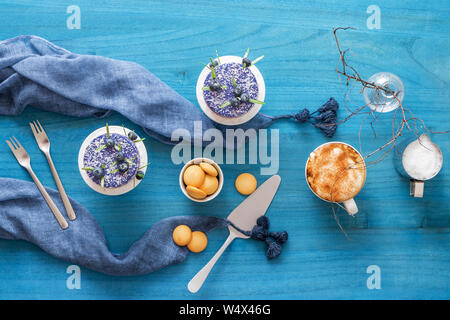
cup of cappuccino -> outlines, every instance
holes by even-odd
[[[319,146],[310,154],[306,163],[305,171],[305,175],[308,186],[315,195],[324,201],[343,204],[348,214],[353,215],[357,213],[358,209],[353,198],[359,193],[365,183],[366,173],[366,168],[364,160],[360,153],[353,147],[348,144],[341,142],[329,142]]]

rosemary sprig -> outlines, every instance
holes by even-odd
[[[253,65],[264,58],[264,55],[261,56],[252,61],[252,63]]]
[[[211,91],[210,87],[208,86],[206,86],[201,89],[204,91]]]
[[[146,138],[145,137],[143,138],[132,142],[137,143],[145,140]]]
[[[83,167],[82,170],[88,171],[92,171],[95,169],[92,167]]]
[[[102,188],[103,186],[104,188],[104,182],[105,178],[104,175],[101,179],[100,183]]]
[[[209,67],[210,66],[204,63],[201,62],[199,63],[209,69],[212,69]]]
[[[140,170],[146,167],[150,164],[150,162],[145,165],[138,168],[138,170]]]
[[[234,87],[237,88],[237,84],[235,79],[236,78],[232,77],[232,82]]]
[[[217,48],[216,50],[216,55],[218,63],[219,65],[221,63],[220,60]]]
[[[117,172],[118,172],[118,168],[117,168],[113,170],[109,173],[113,174]]]
[[[252,103],[259,104],[265,104],[265,102],[250,98],[248,101]]]
[[[222,104],[219,108],[221,109],[226,107],[230,105],[231,104],[230,101],[226,101],[226,102]]]
[[[110,138],[110,135],[108,123],[106,123],[106,128],[107,138]]]
[[[106,144],[105,144],[101,145],[101,146],[97,148],[96,152],[98,152],[104,149],[105,147],[106,149]]]
[[[214,63],[212,58],[210,58],[211,64],[210,71],[211,69],[211,75],[212,79],[216,79],[217,76],[216,75]]]
[[[243,57],[244,58],[246,58],[248,55],[250,48],[248,47]]]

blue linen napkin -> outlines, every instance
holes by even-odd
[[[77,220],[69,221],[69,228],[65,230],[61,229],[34,183],[10,178],[0,178],[0,239],[24,240],[35,244],[54,257],[106,274],[121,276],[147,274],[172,264],[184,261],[189,252],[187,248],[178,246],[172,241],[172,232],[175,227],[181,224],[186,224],[193,230],[198,230],[207,233],[214,229],[225,227],[229,224],[226,219],[204,216],[177,216],[161,220],[154,225],[123,254],[114,254],[110,252],[103,230],[93,216],[81,205],[72,199],[70,201],[77,215]],[[57,190],[47,188],[48,192],[61,211],[65,212],[61,199]]]
[[[116,60],[100,56],[74,54],[44,39],[34,36],[20,36],[0,42],[0,115],[19,115],[29,104],[40,109],[77,117],[106,117],[113,111],[118,112],[143,128],[146,133],[164,143],[175,144],[170,138],[175,129],[182,128],[190,131],[190,136],[194,138],[194,121],[202,121],[202,132],[215,127],[223,131],[226,127],[216,124],[204,115],[202,111],[163,82],[141,65],[132,62]],[[274,117],[259,113],[253,119],[239,127],[245,130],[249,128],[262,129],[278,119],[292,118],[299,122],[309,122],[321,130],[328,136],[332,136],[336,129],[336,111],[339,104],[331,97],[314,117],[306,108],[297,114]]]

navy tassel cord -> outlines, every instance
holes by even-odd
[[[266,255],[268,259],[272,259],[276,258],[280,255],[282,250],[282,246],[288,239],[288,234],[286,231],[276,232],[268,232],[269,226],[269,220],[266,216],[262,216],[257,219],[257,223],[251,231],[242,230],[234,225],[234,224],[228,221],[231,226],[237,230],[245,235],[250,237],[255,240],[262,241],[266,242],[267,245],[266,250]]]
[[[314,126],[319,129],[328,137],[332,137],[336,131],[337,127],[337,111],[339,107],[337,101],[331,97],[324,105],[312,113],[306,108],[295,114],[282,115],[274,117],[273,116],[273,120],[283,119],[287,119],[294,118],[298,123],[309,122]]]

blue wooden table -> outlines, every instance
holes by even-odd
[[[331,28],[338,26],[354,26],[358,30],[341,33],[342,47],[351,48],[351,61],[365,78],[379,71],[393,72],[403,80],[406,92],[404,104],[423,120],[431,130],[442,131],[450,128],[449,90],[450,74],[450,5],[441,1],[353,1],[301,2],[293,0],[223,1],[105,1],[62,1],[0,0],[0,40],[24,34],[35,34],[77,53],[100,55],[140,63],[195,104],[195,84],[203,62],[217,50],[224,55],[242,55],[247,47],[252,47],[252,57],[266,55],[258,65],[266,83],[266,103],[261,110],[268,114],[293,113],[304,107],[317,108],[331,96],[343,104],[345,89],[334,71],[339,59]],[[81,289],[67,286],[69,264],[49,256],[33,245],[20,241],[0,240],[0,299],[314,299],[435,299],[450,298],[450,175],[448,165],[450,154],[449,134],[431,136],[444,152],[444,167],[440,174],[426,184],[424,199],[414,199],[409,196],[409,182],[397,174],[390,157],[369,169],[365,186],[356,199],[361,211],[353,218],[341,210],[336,213],[352,241],[347,240],[336,224],[329,206],[311,194],[304,180],[304,165],[310,151],[327,140],[315,127],[284,121],[271,126],[280,132],[280,174],[283,182],[268,212],[274,230],[286,229],[291,236],[280,258],[269,262],[264,255],[264,244],[254,241],[238,240],[226,251],[199,293],[192,295],[186,289],[187,282],[211,257],[227,237],[226,229],[211,232],[207,249],[202,254],[190,254],[185,262],[144,276],[128,277],[113,277],[81,268]],[[53,158],[68,194],[88,208],[103,227],[112,251],[123,252],[158,220],[174,215],[193,214],[225,216],[245,198],[234,190],[234,179],[241,172],[252,172],[260,184],[268,177],[260,175],[260,165],[223,165],[225,182],[222,193],[212,202],[201,204],[191,202],[181,192],[178,185],[179,165],[174,165],[170,157],[171,147],[149,139],[145,141],[152,164],[145,179],[134,191],[119,197],[107,197],[89,190],[77,170],[78,150],[85,137],[96,128],[104,125],[104,120],[72,118],[28,108],[20,117],[0,117],[1,141],[11,134],[17,136],[30,153],[35,170],[45,185],[56,188],[43,154],[38,150],[27,123],[37,118],[44,124],[52,143]],[[363,151],[369,152],[390,139],[392,114],[384,114],[375,122],[376,138],[368,125],[363,127]],[[0,143],[0,176],[31,180],[26,172],[16,163],[5,143]],[[338,128],[335,139],[358,146],[358,132],[363,116],[356,116]],[[108,118],[109,123],[135,128],[134,124],[117,113]],[[363,99],[356,88],[351,95],[351,106],[362,105]],[[375,278],[381,281],[375,289],[370,285]],[[339,112],[341,119],[347,115],[342,107]],[[80,23],[76,20],[77,7],[80,11]]]

